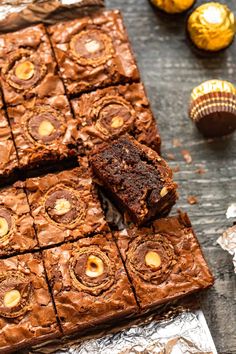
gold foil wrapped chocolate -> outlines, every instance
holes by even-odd
[[[236,130],[236,87],[232,84],[230,82],[218,80],[211,80],[205,82],[193,89],[191,96],[191,99],[189,113],[190,117],[204,136],[209,137],[217,137],[229,134]]]
[[[154,5],[160,9],[168,13],[172,14],[179,13],[183,12],[187,10],[194,4],[195,0],[151,0]]]
[[[197,47],[202,50],[209,51],[213,52],[221,50],[228,47],[232,42],[234,38],[236,29],[235,24],[235,18],[233,12],[225,5],[215,2],[211,2],[200,6],[192,12],[188,20],[187,27],[190,38],[195,45]]]

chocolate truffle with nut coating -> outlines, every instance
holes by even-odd
[[[166,12],[170,14],[178,14],[188,10],[188,9],[192,7],[195,2],[195,0],[151,0],[151,1],[157,8]]]
[[[189,37],[195,46],[200,49],[202,53],[207,52],[216,52],[222,50],[226,48],[231,44],[233,40],[235,35],[236,27],[235,18],[233,13],[226,5],[216,2],[210,2],[200,6],[194,10],[191,14],[188,19],[187,25],[187,29]]]

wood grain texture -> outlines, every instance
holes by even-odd
[[[236,202],[236,134],[232,136],[216,141],[207,141],[199,134],[189,119],[187,114],[189,97],[193,87],[206,80],[214,78],[228,80],[236,83],[236,47],[235,43],[225,52],[212,58],[201,58],[196,56],[186,42],[185,29],[185,16],[166,16],[155,11],[147,0],[106,0],[107,6],[111,8],[119,8],[123,13],[128,31],[153,110],[158,120],[163,142],[163,155],[174,154],[176,161],[169,161],[172,167],[179,165],[180,171],[175,174],[175,179],[180,185],[179,191],[180,195],[178,206],[188,211],[199,239],[216,278],[216,282],[214,288],[204,295],[202,300],[204,312],[218,350],[220,354],[236,354],[236,277],[233,271],[232,258],[216,244],[216,240],[228,226],[232,226],[233,220],[227,220],[225,214],[227,208],[231,202]],[[193,160],[192,164],[187,165],[181,153],[183,149],[189,150]],[[198,204],[190,206],[186,200],[189,195],[195,195],[198,199]],[[236,4],[235,0],[223,1],[236,13]],[[174,149],[172,141],[177,138],[183,145]],[[202,167],[206,173],[200,174],[195,171]],[[197,1],[198,6],[204,1]]]

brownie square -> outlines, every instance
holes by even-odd
[[[132,227],[114,234],[128,273],[134,287],[138,302],[143,310],[169,302],[199,290],[207,288],[213,284],[214,280],[205,260],[187,214],[181,213],[177,216],[157,220],[148,228],[140,228]]]
[[[49,174],[45,176],[26,180],[26,189],[31,210],[32,215],[36,226],[37,236],[41,247],[49,245],[58,244],[65,241],[71,240],[105,230],[108,228],[106,223],[92,178],[92,174],[88,167],[80,167],[54,174]]]
[[[0,352],[4,354],[14,350],[18,353],[20,348],[33,345],[47,340],[56,337],[60,334],[55,315],[53,306],[45,277],[44,268],[40,254],[36,253],[16,256],[4,260],[0,260],[0,317]]]
[[[38,244],[34,229],[33,220],[30,215],[30,211],[26,195],[23,189],[17,184],[0,190],[0,256],[6,256],[15,253],[22,252],[27,250],[31,250],[37,247]]]
[[[80,98],[75,99],[71,101],[73,110],[78,123],[79,137],[86,149],[90,149],[104,141],[119,137],[127,132],[137,139],[137,141],[151,147],[158,152],[160,152],[161,138],[146,95],[143,84],[138,83],[124,85],[114,86],[95,91],[87,94],[83,94]]]
[[[16,32],[4,34],[0,36],[0,58],[1,80],[5,100],[8,105],[14,105],[19,104],[32,97],[36,96],[40,98],[57,95],[64,94],[64,87],[62,82],[57,74],[57,66],[45,29],[43,25],[36,25]]]
[[[177,198],[176,189],[177,185],[172,181],[172,171],[164,160],[153,150],[139,143],[129,135],[125,135],[110,143],[105,143],[98,148],[91,157],[91,164],[95,174],[98,178],[99,182],[116,202],[118,207],[122,207],[123,210],[128,213],[134,223],[142,224],[157,216],[167,215],[175,203]]]
[[[90,329],[95,329],[101,324],[104,329],[105,324],[111,321],[115,322],[119,319],[132,315],[137,311],[137,305],[130,285],[115,244],[110,234],[105,235],[98,235],[91,238],[80,239],[78,242],[74,243],[65,244],[59,247],[43,251],[44,260],[57,311],[64,334],[68,334],[76,331],[81,332]]]
[[[0,182],[3,182],[7,180],[9,181],[8,177],[13,177],[14,174],[18,166],[18,161],[14,143],[13,141],[10,127],[4,111],[1,107],[0,110]]]
[[[71,115],[69,103],[65,96],[61,95],[48,98],[40,99],[32,99],[27,101],[22,104],[12,107],[8,107],[8,114],[11,126],[19,160],[19,167],[30,169],[54,163],[54,164],[61,163],[61,160],[67,159],[76,155],[76,122]]]
[[[127,35],[120,12],[116,10],[111,11],[106,10],[97,12],[90,16],[80,18],[69,22],[59,23],[48,28],[54,50],[65,86],[68,94],[72,95],[119,83],[124,83],[137,80],[139,79],[139,74]]]

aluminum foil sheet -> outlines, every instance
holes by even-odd
[[[116,333],[111,333],[98,338],[87,340],[83,342],[71,342],[57,350],[42,350],[30,352],[32,354],[38,353],[73,354],[218,354],[208,328],[202,311],[196,310],[197,311],[183,312],[172,318],[159,321],[152,319],[142,324],[132,326],[128,328],[121,330]]]
[[[236,219],[236,203],[232,203],[228,208],[226,214],[227,219],[234,218]]]
[[[235,273],[236,273],[236,225],[226,230],[223,235],[217,241],[217,242],[222,248],[230,253],[233,257],[233,261]]]
[[[47,0],[49,1],[41,0],[0,0],[0,33],[14,31],[19,29],[36,23],[43,22],[47,24],[52,24],[57,22],[75,18],[79,16],[84,15],[101,7],[104,6],[104,0]]]

